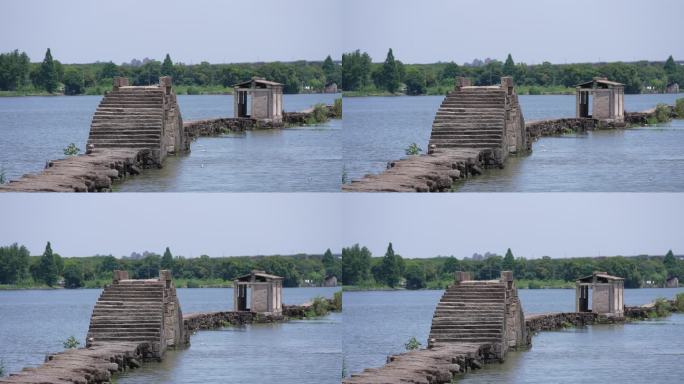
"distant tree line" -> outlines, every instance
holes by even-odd
[[[497,60],[478,61],[467,65],[458,65],[454,62],[426,64],[406,64],[395,58],[393,51],[389,49],[385,61],[381,63],[374,63],[367,53],[358,50],[342,54],[342,89],[345,91],[394,93],[400,91],[409,95],[419,95],[429,93],[443,93],[453,88],[455,77],[460,76],[470,78],[474,85],[491,85],[498,84],[501,76],[512,76],[516,85],[528,87],[530,93],[538,93],[544,88],[550,89],[569,88],[598,76],[606,77],[614,81],[625,83],[625,93],[636,94],[646,92],[663,92],[668,84],[673,83],[684,85],[684,66],[677,64],[670,55],[665,62],[654,62],[642,61],[631,63],[616,62],[603,63],[552,64],[547,62],[537,65],[528,65],[524,63],[515,63],[510,53],[504,62]]]
[[[0,284],[8,284],[30,286],[44,285],[51,286],[62,284],[67,288],[77,288],[87,286],[100,286],[111,281],[113,270],[127,270],[132,278],[155,278],[161,269],[171,270],[174,278],[192,280],[217,280],[230,281],[255,269],[264,270],[270,273],[284,277],[284,287],[295,287],[308,284],[321,285],[326,277],[334,276],[341,279],[342,272],[340,255],[334,255],[329,249],[322,255],[263,256],[211,257],[205,255],[195,258],[188,258],[173,255],[168,247],[163,254],[149,253],[137,254],[132,257],[117,258],[111,255],[84,257],[62,257],[53,251],[48,241],[42,256],[31,256],[27,247],[16,244],[0,247]]]
[[[661,286],[669,276],[684,279],[684,260],[677,259],[670,250],[663,256],[606,257],[552,258],[547,256],[537,259],[516,258],[509,248],[504,256],[489,253],[484,257],[478,257],[458,259],[452,256],[416,259],[405,259],[395,253],[391,242],[384,256],[380,257],[373,257],[369,249],[356,244],[342,249],[342,280],[344,285],[371,287],[383,286],[394,287],[401,285],[409,289],[419,289],[429,287],[440,287],[453,281],[453,271],[469,271],[475,279],[497,279],[503,270],[512,270],[515,279],[550,281],[557,280],[572,282],[597,270],[625,278],[625,286],[629,288],[641,287],[647,280]]]
[[[111,87],[113,76],[127,76],[134,85],[144,85],[157,84],[159,76],[173,76],[174,84],[195,87],[228,87],[257,75],[283,84],[285,93],[316,92],[322,91],[328,85],[341,83],[342,71],[340,63],[334,62],[329,55],[322,61],[309,61],[227,64],[211,64],[207,62],[191,65],[173,62],[168,53],[161,62],[156,60],[133,61],[129,64],[118,65],[112,62],[85,64],[64,64],[53,58],[51,51],[48,47],[42,63],[31,63],[27,54],[18,50],[0,54],[0,91],[34,90],[51,93],[60,92],[69,95],[92,93],[100,94]]]

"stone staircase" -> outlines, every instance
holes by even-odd
[[[505,134],[505,106],[506,92],[499,87],[466,87],[450,92],[443,101],[434,119],[429,144],[439,148],[459,148],[498,149],[502,147],[502,141]]]
[[[444,293],[435,311],[430,334],[430,339],[432,343],[455,342],[492,343],[503,343],[505,307],[506,303],[505,294],[505,284],[495,281],[470,281],[450,286]]]
[[[101,148],[120,148],[149,150],[152,158],[159,166],[167,154],[186,149],[180,114],[175,95],[171,89],[170,78],[160,78],[160,85],[150,86],[129,86],[126,78],[116,78],[113,90],[108,92],[101,101],[93,117],[87,145],[88,151]]]
[[[115,278],[114,283],[104,289],[95,305],[91,318],[88,332],[86,346],[103,345],[114,342],[128,342],[149,343],[150,349],[155,357],[161,357],[167,346],[178,345],[182,338],[182,317],[175,293],[175,288],[170,284],[170,280],[161,279],[129,280],[126,271],[116,271],[121,278]]]
[[[523,119],[510,77],[503,77],[500,85],[492,86],[471,86],[469,80],[464,78],[457,79],[457,85],[454,90],[448,93],[437,112],[433,123],[429,146],[431,152],[435,149],[450,149],[469,148],[490,151],[501,165],[509,153],[513,153],[527,148],[527,142]]]
[[[468,272],[457,272],[456,283],[446,289],[434,313],[429,339],[429,345],[433,346],[454,343],[482,343],[491,344],[498,358],[502,359],[508,349],[524,344],[526,340],[524,333],[524,316],[510,272],[502,272],[501,280],[478,281],[470,280]]]

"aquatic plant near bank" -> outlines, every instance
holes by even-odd
[[[678,118],[684,118],[684,98],[678,98],[675,103],[675,107],[674,109],[675,113]]]
[[[5,171],[3,167],[0,167],[0,184],[5,184],[6,180]]]
[[[329,118],[328,117],[328,113],[326,105],[323,103],[319,103],[314,106],[312,111],[310,115],[306,120],[306,124],[311,125],[316,125],[327,122]]]
[[[423,153],[423,149],[421,148],[414,142],[415,143],[411,143],[405,150],[406,155],[410,155],[408,156],[415,155],[419,155],[422,151]]]
[[[684,314],[684,293],[681,293],[677,294],[674,301],[675,303],[674,305],[676,310],[679,312],[683,312]]]
[[[334,118],[342,118],[342,98],[338,98],[334,100],[333,109],[332,108]]]
[[[63,149],[63,152],[65,156],[73,156],[77,155],[81,151],[74,143],[70,143],[68,146]]]
[[[330,310],[336,312],[341,312],[342,310],[342,291],[338,291],[334,293],[333,298],[332,304]],[[684,301],[683,299],[683,303],[684,305]],[[684,295],[683,298],[684,300]]]
[[[671,107],[666,104],[660,103],[655,107],[655,112],[653,116],[648,118],[648,123],[652,125],[669,121],[671,118]]]
[[[305,312],[305,317],[308,318],[319,317],[327,315],[330,311],[329,303],[327,299],[320,296],[316,296],[313,300],[311,304]]]
[[[651,310],[647,313],[649,318],[659,318],[669,316],[672,310],[670,303],[667,299],[661,297],[656,299]]]
[[[78,348],[78,347],[80,344],[80,342],[73,336],[68,337],[63,343],[63,347],[66,349],[73,349]]]
[[[5,374],[5,370],[4,363],[1,359],[0,362],[0,377],[3,377]]]
[[[416,336],[412,336],[404,345],[406,350],[408,351],[415,350],[421,347],[422,344],[414,337]]]

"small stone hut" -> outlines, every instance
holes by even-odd
[[[236,278],[233,283],[234,289],[233,293],[234,311],[245,311],[268,315],[282,315],[282,287],[284,278],[279,276],[268,274],[260,270],[254,270],[246,275]]]
[[[601,315],[620,317],[624,316],[624,278],[609,275],[605,272],[594,272],[593,274],[576,280],[576,312],[592,312]],[[591,307],[589,306],[590,296],[591,289]]]
[[[615,122],[620,123],[624,122],[624,85],[620,83],[614,82],[601,77],[596,77],[592,80],[581,84],[576,85],[576,118],[592,118],[608,122]],[[589,112],[590,100],[591,98],[591,115]]]
[[[665,283],[665,288],[678,288],[679,286],[679,281],[678,277],[671,277],[667,279]]]
[[[258,77],[253,77],[251,80],[237,84],[233,86],[234,106],[234,114],[235,118],[249,118],[267,121],[276,124],[281,124],[283,117],[283,84],[271,81]]]

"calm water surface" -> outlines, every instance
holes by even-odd
[[[187,349],[169,352],[163,363],[152,363],[139,370],[132,371],[120,379],[118,383],[206,383],[278,381],[284,383],[339,383],[342,370],[341,359],[341,314],[332,314],[319,320],[296,321],[280,324],[246,326],[199,332],[191,338],[191,346]],[[0,291],[0,359],[10,373],[28,366],[37,366],[43,362],[45,354],[63,350],[62,342],[73,334],[83,345],[92,310],[102,290],[98,289],[54,290]],[[183,313],[232,309],[232,289],[177,289]],[[283,299],[286,304],[298,304],[306,302],[317,296],[331,297],[338,288],[284,288]]]
[[[485,369],[465,375],[462,380],[466,382],[490,383],[495,382],[536,383],[562,382],[573,383],[589,381],[598,382],[658,382],[679,381],[684,350],[684,315],[678,314],[663,320],[640,322],[621,325],[608,325],[541,333],[533,338],[533,344],[530,350],[508,354],[506,363],[489,365]],[[413,336],[426,346],[433,313],[443,291],[393,291],[389,292],[344,292],[343,346],[346,374],[360,372],[365,368],[385,365],[387,355],[403,352],[406,341]],[[549,290],[520,290],[519,294],[526,314],[574,310],[574,290],[553,289]],[[625,304],[630,305],[644,304],[658,297],[672,298],[677,293],[684,292],[684,288],[672,289],[625,289]]]
[[[676,120],[662,125],[625,130],[594,132],[541,139],[534,143],[532,155],[512,158],[508,161],[504,170],[494,170],[455,186],[458,191],[493,191],[516,192],[551,191],[684,191],[684,156],[681,149],[684,144],[684,121]],[[404,157],[404,149],[413,141],[426,151],[434,115],[442,100],[443,96],[405,97],[379,97],[345,98],[345,128],[343,138],[344,169],[352,180],[367,174],[383,172],[388,161]],[[556,95],[532,96],[522,95],[520,100],[526,121],[574,116],[575,100],[573,95]],[[625,95],[625,103],[627,111],[639,111],[649,109],[662,102],[672,104],[679,95],[659,94],[655,95]]]
[[[227,192],[248,191],[339,191],[342,165],[341,140],[341,120],[334,120],[321,126],[232,134],[209,138],[201,138],[191,145],[191,154],[169,158],[164,169],[147,172],[122,184],[119,191],[223,191]],[[15,179],[26,173],[41,171],[48,160],[64,157],[62,151],[71,141],[84,150],[91,120],[102,96],[80,96],[75,97],[30,97],[0,98],[0,165],[8,179]],[[179,95],[178,100],[184,121],[233,116],[232,95]],[[303,110],[317,103],[332,104],[337,94],[303,94],[299,95],[285,95],[284,106],[287,111]]]

